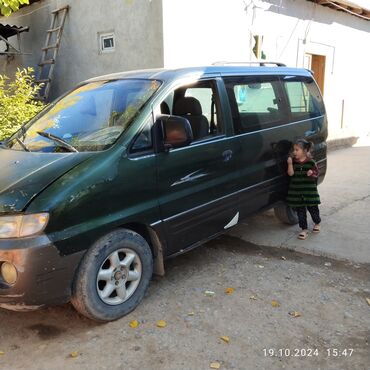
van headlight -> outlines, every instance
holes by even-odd
[[[30,214],[24,215],[20,214],[18,215],[14,215],[0,216],[0,238],[17,238],[29,236],[36,234],[44,230],[46,226],[49,219],[49,213],[39,213],[37,214]]]

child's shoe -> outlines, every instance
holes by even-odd
[[[298,238],[298,239],[303,240],[307,239],[308,235],[308,231],[307,230],[303,230],[299,233]]]
[[[320,224],[315,224],[312,231],[314,233],[319,233],[320,231]]]

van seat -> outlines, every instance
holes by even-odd
[[[194,136],[194,140],[198,140],[203,138],[209,135],[209,124],[207,118],[202,114],[202,110],[200,102],[196,98],[192,97],[182,97],[176,102],[173,110],[173,114],[186,118],[190,123]]]

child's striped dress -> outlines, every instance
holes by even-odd
[[[313,159],[308,159],[302,162],[294,161],[293,163],[294,175],[290,179],[290,183],[288,192],[287,201],[288,205],[292,207],[297,207],[314,206],[320,204],[320,199],[317,187],[318,167]],[[313,171],[313,176],[307,176],[308,169]]]

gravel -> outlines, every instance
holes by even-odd
[[[193,370],[209,369],[212,362],[220,362],[220,369],[355,369],[368,369],[370,362],[369,349],[370,308],[366,301],[369,296],[369,266],[335,261],[284,250],[257,246],[230,236],[223,236],[199,248],[167,262],[165,278],[154,277],[146,297],[136,310],[120,320],[106,324],[98,324],[81,317],[68,305],[26,313],[19,313],[0,310],[0,369],[130,369]],[[341,350],[342,357],[328,356],[328,351]],[[166,328],[157,328],[157,320],[166,320]],[[133,320],[139,320],[139,326],[133,329],[128,325]],[[343,356],[345,349],[353,349],[352,356]],[[225,343],[220,336],[228,336],[231,342]],[[235,288],[232,293],[226,295],[225,288]],[[272,300],[277,300],[280,305],[273,307]],[[277,356],[268,356],[272,348]],[[289,315],[296,310],[301,316]],[[215,294],[205,295],[204,291],[211,291]],[[317,349],[317,355],[310,352]]]

